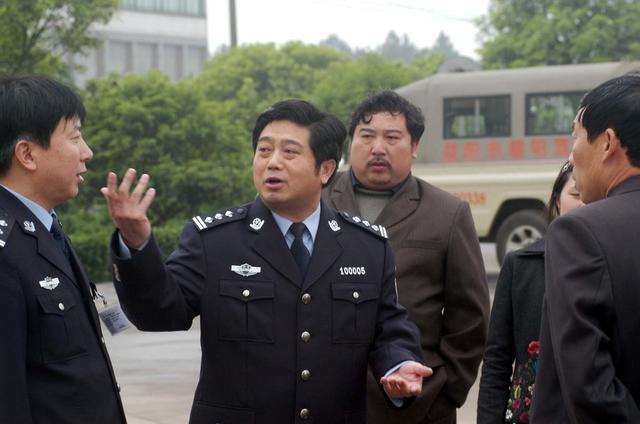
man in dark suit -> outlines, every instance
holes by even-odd
[[[125,422],[118,389],[102,335],[88,279],[69,241],[62,232],[54,212],[55,207],[76,196],[92,152],[81,136],[81,125],[85,112],[81,99],[67,87],[45,77],[26,76],[0,78],[0,390],[0,423],[49,423],[72,424],[100,423],[109,424]]]
[[[382,91],[363,101],[353,113],[349,131],[351,138],[350,170],[339,175],[323,192],[324,199],[336,209],[363,216],[368,221],[385,227],[397,260],[398,291],[400,303],[407,308],[410,318],[420,327],[423,354],[427,364],[434,369],[434,376],[424,381],[423,391],[411,405],[399,411],[391,410],[375,388],[377,382],[370,376],[368,383],[369,422],[383,424],[456,423],[456,407],[462,406],[475,379],[484,348],[489,310],[489,296],[479,244],[468,204],[418,178],[411,175],[411,168],[424,128],[424,118],[419,109],[394,92]]]
[[[543,424],[640,423],[640,362],[637,357],[640,346],[640,262],[637,257],[640,250],[640,121],[640,74],[619,77],[604,83],[587,94],[581,102],[574,124],[574,144],[570,159],[574,167],[574,179],[585,206],[555,220],[548,230],[545,255],[546,291],[541,328],[540,359],[533,400],[532,422]]]
[[[397,304],[393,255],[381,229],[351,215],[337,213],[320,201],[321,188],[335,173],[346,131],[336,117],[321,112],[308,102],[291,100],[275,104],[258,117],[253,133],[253,178],[259,196],[253,203],[193,217],[183,230],[178,247],[164,265],[146,214],[155,193],[152,188],[145,192],[149,177],[143,174],[135,189],[130,192],[136,171],[128,170],[118,188],[112,172],[103,191],[116,227],[112,247],[116,290],[130,320],[143,331],[186,330],[198,314],[201,322],[202,368],[190,418],[192,424],[217,423],[365,423],[365,384],[368,363],[392,403],[419,392],[423,377],[430,376],[432,370],[421,364],[418,329],[407,320],[406,310]]]

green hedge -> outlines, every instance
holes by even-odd
[[[113,229],[105,226],[97,231],[73,233],[70,237],[74,247],[83,262],[84,268],[90,280],[96,282],[112,281],[109,245]],[[177,246],[178,237],[181,231],[184,226],[184,222],[171,222],[153,229],[154,235],[165,257],[172,252]]]

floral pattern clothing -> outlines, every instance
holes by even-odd
[[[523,364],[518,365],[515,369],[510,390],[510,394],[505,413],[505,423],[529,423],[529,411],[532,399],[538,363],[539,345],[539,341],[531,341],[528,347],[529,359]]]

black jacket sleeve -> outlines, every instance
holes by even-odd
[[[477,411],[477,424],[500,424],[504,423],[505,412],[509,395],[510,384],[515,356],[515,344],[513,326],[513,312],[512,301],[513,263],[515,259],[514,253],[510,253],[506,257],[500,272],[495,292],[493,307],[491,313],[488,339],[483,361],[482,372],[480,383]]]

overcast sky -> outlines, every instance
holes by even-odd
[[[401,36],[405,33],[418,48],[431,47],[440,31],[444,31],[461,54],[477,58],[477,28],[473,19],[487,12],[489,0],[298,0],[236,0],[236,9],[239,44],[266,42],[281,44],[291,40],[300,40],[306,43],[317,43],[334,33],[353,47],[375,47],[383,43],[391,29]],[[207,0],[210,50],[215,51],[220,44],[229,44],[228,0]]]

